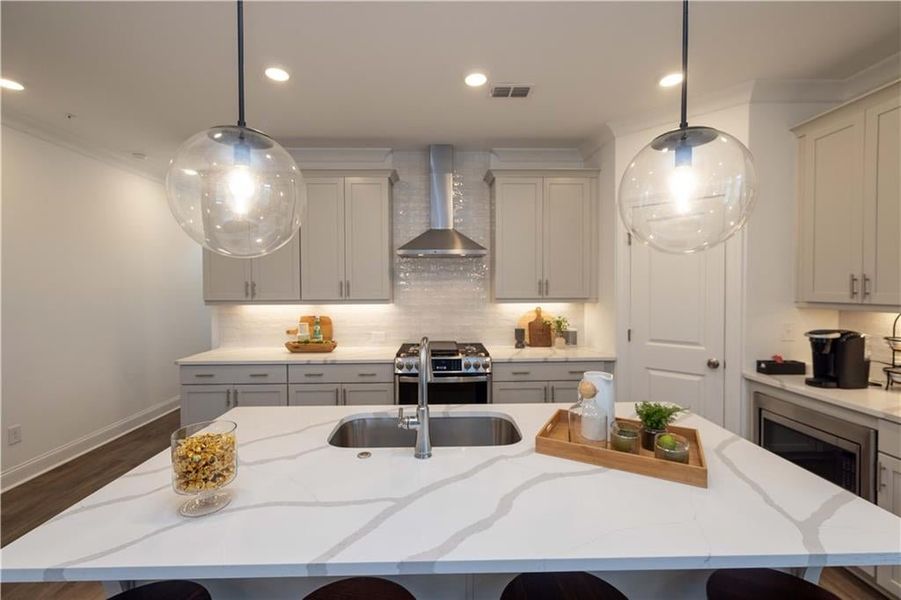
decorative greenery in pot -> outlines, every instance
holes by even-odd
[[[642,402],[636,403],[635,408],[637,414],[642,423],[642,447],[650,451],[654,451],[654,440],[656,435],[666,430],[667,425],[674,419],[677,414],[686,409],[674,404],[667,405],[654,402]]]
[[[559,316],[548,322],[554,332],[555,339],[554,340],[554,346],[558,348],[562,348],[566,345],[565,340],[563,337],[563,332],[567,330],[569,326],[569,323],[567,318],[563,316]]]

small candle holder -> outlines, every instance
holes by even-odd
[[[635,454],[639,454],[640,450],[640,429],[638,425],[619,421],[614,421],[611,428],[610,447],[617,451]]]
[[[668,432],[658,433],[655,438],[654,451],[656,458],[681,463],[688,463],[690,445],[688,440],[683,436]]]

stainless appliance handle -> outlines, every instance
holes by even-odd
[[[854,298],[858,295],[857,287],[857,283],[858,279],[855,274],[851,273],[849,282],[850,290],[850,297]]]
[[[449,383],[466,383],[470,382],[477,383],[485,382],[489,381],[489,375],[473,376],[458,376],[442,377],[435,375],[430,383],[440,384]],[[419,378],[415,376],[404,376],[398,375],[396,378],[398,382],[407,383],[415,383],[419,381]]]

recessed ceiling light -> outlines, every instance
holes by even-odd
[[[659,80],[659,85],[662,87],[671,87],[682,83],[683,79],[683,75],[680,71],[676,73],[671,73],[666,75]]]
[[[478,87],[484,85],[487,81],[487,77],[484,73],[478,72],[474,72],[467,75],[464,80],[467,86],[474,87]]]
[[[16,81],[4,78],[0,78],[0,88],[6,89],[14,91],[21,91],[25,89],[23,85]]]
[[[272,80],[279,82],[283,82],[289,80],[290,74],[286,70],[276,67],[270,67],[265,69],[265,75]]]

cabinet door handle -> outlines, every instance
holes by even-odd
[[[339,405],[341,404],[340,393],[339,387],[335,387],[335,405]]]
[[[198,374],[194,374],[195,378],[210,378],[214,377],[214,374],[208,373],[196,373]]]
[[[512,371],[512,374],[515,375],[529,375],[530,373],[530,371]]]
[[[880,490],[886,487],[887,485],[883,478],[883,474],[887,469],[885,465],[881,461],[878,463],[879,479],[879,488]]]
[[[344,296],[344,282],[340,280],[339,281],[339,297],[343,298]]]
[[[251,283],[251,298],[255,298],[256,294],[256,283],[257,282],[253,281]]]
[[[227,389],[226,392],[226,407],[229,408],[231,407],[231,398],[230,400],[231,393],[231,389]]]
[[[304,376],[307,377],[319,377],[323,376],[323,373],[319,372],[320,373],[305,373]]]
[[[342,388],[342,405],[347,405],[347,395],[346,388]]]
[[[540,296],[544,295],[542,293],[542,281],[540,278],[538,281],[538,295]]]
[[[358,373],[358,376],[361,377],[373,377],[377,375],[377,373],[366,372],[365,372]]]
[[[548,399],[547,386],[544,386],[543,391],[543,400],[546,404],[548,401]]]
[[[346,295],[345,294],[346,299],[351,297],[351,292],[350,281],[346,279],[345,284],[345,289]]]
[[[863,277],[863,283],[862,292],[864,299],[870,295],[870,279],[864,272]]]
[[[855,274],[851,273],[849,282],[850,290],[850,297],[854,298],[858,295],[857,287],[857,283],[858,279]]]
[[[237,407],[239,405],[239,401],[238,396],[239,392],[236,388],[233,391],[233,407]]]
[[[551,402],[555,402],[555,386],[551,386]]]
[[[545,279],[545,296],[549,296],[549,279]]]
[[[251,377],[254,378],[268,377],[270,375],[267,373],[252,373],[248,375]]]
[[[584,375],[584,371],[578,370],[571,370],[567,372],[571,375]]]
[[[250,293],[250,285],[249,281],[245,281],[244,284],[244,296],[245,298],[249,297]]]

